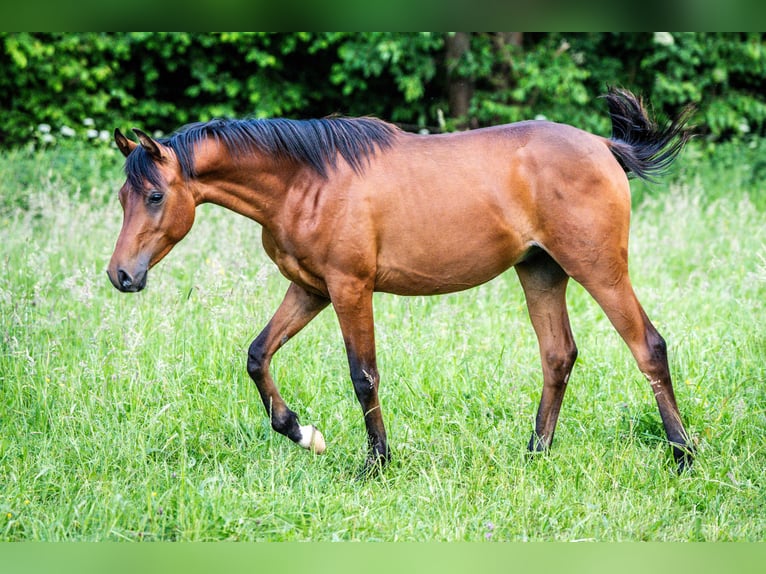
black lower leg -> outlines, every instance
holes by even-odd
[[[694,456],[693,446],[683,425],[672,385],[668,363],[666,342],[646,318],[647,326],[645,335],[648,357],[647,363],[643,370],[652,387],[666,433],[679,473],[691,468]]]
[[[691,469],[694,458],[694,448],[690,445],[680,447],[676,444],[672,444],[672,448],[675,462],[676,462],[679,474]]]
[[[271,413],[271,425],[274,431],[286,436],[294,442],[299,443],[302,438],[299,421],[297,414],[286,407],[280,414]]]
[[[547,443],[534,431],[533,431],[528,444],[528,451],[531,453],[546,452],[549,448]]]
[[[660,409],[667,436],[677,467],[679,473],[689,470],[692,466],[695,454],[694,446],[687,434],[680,421],[680,417],[676,417],[673,415],[667,416],[663,414],[663,409],[672,408],[663,405]]]
[[[247,369],[259,392],[262,402],[270,420],[272,428],[277,432],[288,437],[295,442],[299,442],[302,438],[297,414],[287,407],[276,389],[269,373],[267,356],[265,350],[269,332],[268,326],[251,345],[248,354]]]
[[[352,368],[352,380],[355,392],[363,411],[367,434],[368,454],[365,464],[366,469],[384,466],[390,458],[385,428],[383,423],[380,405],[378,398],[378,389],[379,375],[374,367],[363,368],[360,364],[356,369]]]

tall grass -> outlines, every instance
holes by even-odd
[[[361,414],[350,383],[337,321],[327,310],[275,356],[273,372],[285,398],[306,423],[316,423],[329,442],[326,455],[313,456],[272,432],[245,368],[246,349],[278,305],[287,284],[262,252],[258,225],[214,206],[201,206],[192,233],[150,275],[148,289],[137,295],[119,294],[108,282],[104,271],[120,227],[121,213],[116,200],[121,161],[111,151],[70,153],[65,167],[57,150],[0,155],[0,258],[0,540],[764,540],[766,536],[765,486],[766,379],[766,201],[758,173],[759,149],[721,147],[713,153],[692,150],[670,186],[637,187],[631,242],[631,274],[643,305],[669,343],[676,392],[687,427],[699,445],[695,470],[677,477],[651,391],[602,312],[577,284],[567,294],[579,353],[551,454],[530,458],[525,451],[539,397],[541,379],[537,346],[514,272],[471,291],[435,298],[375,297],[382,400],[394,456],[392,466],[376,481],[354,481],[364,456],[365,438]]]

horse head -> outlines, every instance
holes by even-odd
[[[126,159],[125,171],[127,178],[119,192],[119,199],[123,209],[123,224],[107,272],[111,283],[119,290],[125,292],[136,292],[142,290],[146,284],[148,270],[161,260],[188,232],[193,225],[196,203],[173,149],[139,130],[133,129],[140,143],[135,143],[122,134],[119,130],[115,130],[115,142]]]

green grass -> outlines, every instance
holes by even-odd
[[[0,455],[0,540],[594,540],[763,541],[766,537],[766,326],[766,201],[757,174],[759,150],[731,146],[704,153],[694,148],[669,186],[637,186],[631,249],[631,272],[640,300],[669,344],[677,397],[688,428],[699,445],[694,471],[677,477],[651,391],[603,313],[579,286],[571,285],[568,298],[579,352],[551,453],[531,458],[525,452],[539,398],[541,379],[537,347],[514,271],[472,291],[436,298],[375,297],[382,402],[395,460],[378,480],[354,481],[363,460],[365,440],[361,413],[350,384],[339,327],[328,309],[274,357],[273,372],[284,397],[305,423],[316,423],[328,440],[327,454],[314,457],[271,430],[245,366],[247,347],[275,310],[288,284],[262,252],[258,225],[215,206],[201,206],[193,232],[150,274],[148,289],[137,295],[119,294],[104,275],[122,218],[115,194],[120,182],[120,161],[114,153],[72,152],[65,170],[56,151],[0,155]]]

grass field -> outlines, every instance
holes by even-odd
[[[540,357],[514,271],[472,291],[436,298],[375,297],[382,402],[395,460],[381,478],[364,482],[353,480],[364,458],[365,435],[334,314],[328,309],[274,357],[273,373],[285,399],[306,423],[317,424],[329,443],[325,456],[311,455],[272,431],[245,368],[247,347],[275,310],[288,284],[262,252],[258,225],[215,206],[200,206],[194,230],[149,276],[148,289],[137,295],[119,294],[104,274],[122,219],[115,192],[122,180],[117,152],[4,152],[0,163],[0,540],[429,540],[452,541],[591,540],[766,541],[766,197],[762,143],[754,147],[721,146],[714,153],[691,147],[667,185],[635,186],[630,269],[639,298],[668,343],[677,396],[687,427],[699,446],[694,471],[676,476],[651,390],[600,309],[577,284],[569,289],[571,319],[580,354],[570,382],[552,453],[531,458],[525,452],[541,390]]]

